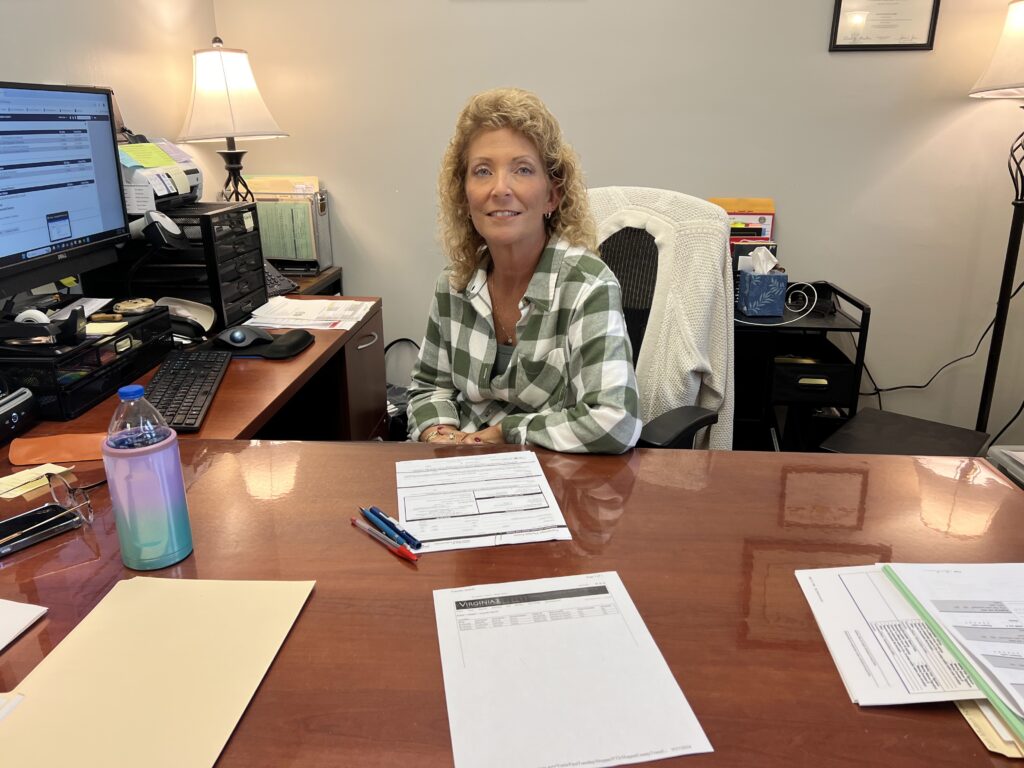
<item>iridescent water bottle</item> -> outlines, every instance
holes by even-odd
[[[192,550],[192,539],[176,431],[168,426],[160,414],[144,397],[144,388],[139,385],[128,385],[117,390],[121,401],[112,418],[102,450],[123,561],[127,567],[138,570],[151,570],[171,565],[185,558]]]

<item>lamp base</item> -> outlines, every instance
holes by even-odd
[[[254,196],[241,174],[242,168],[242,159],[246,153],[246,150],[229,149],[216,151],[222,157],[227,175],[221,194],[224,200],[231,202],[254,201]]]

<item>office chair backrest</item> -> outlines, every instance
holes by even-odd
[[[658,257],[658,246],[653,236],[648,231],[634,227],[625,227],[609,235],[600,247],[602,258],[616,276],[622,290],[622,306],[633,351],[633,361],[636,365],[649,319],[657,277]]]
[[[728,247],[729,226],[725,211],[709,202],[677,192],[637,187],[606,187],[589,190],[592,210],[597,224],[601,256],[616,275],[622,288],[623,308],[631,340],[641,399],[641,419],[646,423],[670,409],[685,405],[697,405],[718,412],[719,421],[706,432],[694,447],[731,449],[733,421],[733,286]]]

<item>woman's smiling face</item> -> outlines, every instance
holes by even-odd
[[[471,217],[477,231],[492,250],[496,247],[535,244],[541,249],[548,240],[543,217],[557,207],[560,196],[548,177],[543,163],[533,143],[523,135],[511,129],[504,128],[479,132],[467,147],[467,166],[465,190]]]

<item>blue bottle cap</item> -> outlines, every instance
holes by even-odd
[[[143,385],[134,384],[132,385],[127,385],[119,388],[118,391],[119,398],[123,401],[131,401],[141,399],[144,395],[145,391]]]

